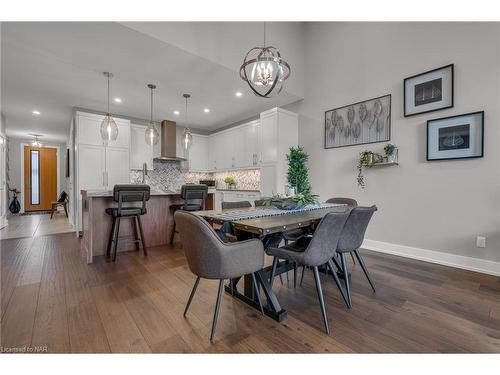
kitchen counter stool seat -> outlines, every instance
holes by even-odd
[[[115,185],[113,189],[113,200],[118,203],[118,207],[110,207],[105,209],[105,213],[112,217],[112,228],[109,237],[106,255],[108,259],[112,255],[112,261],[116,262],[117,248],[119,237],[120,222],[122,218],[132,218],[135,235],[136,248],[139,249],[139,241],[142,245],[144,255],[147,256],[147,250],[145,242],[141,220],[140,216],[147,213],[146,203],[150,198],[150,189],[149,185],[129,184],[124,184],[120,185]],[[124,207],[122,203],[131,203],[134,202],[142,202],[142,206],[128,206]]]
[[[185,202],[181,204],[173,204],[169,206],[170,209],[173,214],[179,210],[191,212],[202,210],[204,209],[205,204],[208,194],[208,186],[203,184],[186,184],[181,187],[181,198]],[[175,233],[177,233],[176,228],[176,223],[174,219],[174,221],[170,239],[170,243],[172,244],[174,240]],[[194,200],[196,203],[191,202]]]

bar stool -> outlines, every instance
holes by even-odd
[[[137,250],[139,249],[139,241],[142,245],[144,255],[147,256],[147,251],[140,216],[147,213],[146,207],[146,203],[150,198],[150,186],[142,184],[123,184],[119,185],[115,185],[113,189],[113,200],[118,203],[118,207],[114,207],[106,208],[105,212],[112,217],[112,227],[108,242],[106,257],[110,258],[112,248],[113,250],[112,261],[115,262],[117,253],[117,245],[119,237],[119,231],[121,218],[126,217],[132,218],[134,222],[135,241]],[[123,207],[124,202],[128,203],[135,202],[142,202],[142,206],[131,206]],[[138,233],[138,232],[140,232],[140,239]]]
[[[204,209],[206,200],[208,195],[208,186],[203,184],[187,184],[181,186],[181,198],[185,202],[182,204],[173,204],[169,207],[173,215],[176,211],[180,210],[187,211],[198,211]],[[173,227],[171,235],[170,242],[172,244],[174,239],[175,233],[179,233],[176,230],[176,224],[174,219]],[[192,200],[198,201],[197,203],[193,203]]]

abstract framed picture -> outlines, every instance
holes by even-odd
[[[404,116],[407,117],[419,114],[431,112],[447,108],[454,107],[454,64],[445,66],[410,77],[404,79]]]
[[[391,134],[391,94],[375,98],[352,104],[334,109],[325,111],[325,136],[324,149],[344,147],[363,144],[389,141]]]
[[[427,121],[427,161],[438,160],[474,158],[479,158],[484,156],[484,111],[476,112],[430,120]]]

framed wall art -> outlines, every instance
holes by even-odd
[[[476,112],[430,120],[427,121],[427,161],[453,159],[476,158],[483,157],[484,153],[484,111]]]
[[[352,104],[334,109],[325,111],[325,140],[324,147],[325,149],[379,142],[385,142],[390,140],[391,132],[391,94]]]
[[[453,107],[454,103],[454,65],[451,64],[404,79],[404,116],[406,117]]]

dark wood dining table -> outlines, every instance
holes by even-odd
[[[231,209],[220,211],[211,210],[205,211],[198,211],[196,214],[202,217],[212,224],[217,224],[225,228],[231,227],[239,241],[251,238],[259,238],[263,243],[265,250],[272,247],[278,247],[283,238],[283,233],[294,229],[311,227],[320,222],[325,215],[331,212],[344,212],[350,209],[347,205],[339,204],[322,204],[321,206],[292,211],[281,211],[274,208],[262,207],[239,209]],[[257,279],[266,297],[267,303],[264,303],[264,314],[280,322],[287,318],[287,311],[281,306],[277,297],[273,291],[270,282],[271,266],[267,266],[256,273]],[[241,292],[237,289],[241,278],[232,279],[225,289],[230,294],[260,311],[260,307],[252,283],[252,275],[244,275],[243,280],[243,288]],[[287,272],[295,267],[292,263],[283,261],[279,263],[275,276]]]

